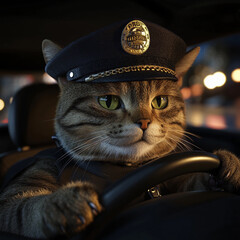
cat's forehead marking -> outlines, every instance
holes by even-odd
[[[149,31],[147,27],[142,21],[138,20],[133,20],[126,25],[122,31],[121,40],[122,47],[127,53],[135,55],[140,55],[147,51],[149,47],[150,43],[150,36]]]

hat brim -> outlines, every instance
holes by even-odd
[[[133,72],[126,72],[124,73],[107,76],[102,76],[92,80],[85,80],[86,78],[75,79],[74,81],[77,82],[89,82],[98,83],[121,82],[140,81],[159,80],[169,80],[176,81],[178,80],[177,77],[169,73],[153,71],[145,71],[143,72],[137,71]]]

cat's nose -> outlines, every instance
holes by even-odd
[[[140,128],[143,130],[146,130],[147,129],[149,124],[150,124],[151,121],[148,119],[141,119],[136,122],[139,124],[140,124]]]

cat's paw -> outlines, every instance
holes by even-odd
[[[43,231],[46,237],[51,237],[59,235],[66,235],[70,236],[77,232],[78,232],[85,228],[88,224],[92,222],[94,218],[102,209],[100,202],[99,204],[98,196],[91,184],[87,183],[79,182],[74,182],[76,183],[71,183],[53,193],[49,195],[44,204],[42,213],[43,219]]]
[[[232,153],[228,151],[224,150],[218,150],[213,153],[219,158],[221,162],[220,166],[217,170],[216,174],[215,175],[216,185],[217,185],[227,191],[231,192],[240,193],[240,160]]]

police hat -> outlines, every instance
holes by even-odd
[[[47,64],[45,70],[51,76],[56,79],[65,75],[68,81],[83,82],[110,82],[133,81],[160,79],[167,79],[175,81],[177,80],[175,72],[175,64],[186,54],[186,44],[181,38],[168,30],[156,24],[143,20],[134,19],[116,23],[92,33],[73,42],[57,53]]]

